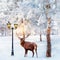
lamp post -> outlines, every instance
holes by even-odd
[[[12,48],[11,55],[14,55],[14,51],[13,42],[13,30],[14,28],[12,26]]]
[[[14,28],[17,29],[18,24],[14,24],[14,27],[10,25],[12,24],[9,22],[8,21],[7,26],[9,29],[12,29],[12,47],[10,48],[12,48],[11,52],[11,56],[14,56],[14,44],[13,33]]]

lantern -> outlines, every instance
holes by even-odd
[[[7,26],[9,30],[11,28],[11,24],[8,20]]]
[[[14,28],[17,29],[18,25],[19,24],[14,24]]]

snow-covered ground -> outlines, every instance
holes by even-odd
[[[0,37],[0,60],[56,60],[60,59],[60,36],[51,36],[52,52],[52,57],[51,58],[47,58],[46,55],[46,37],[44,36],[42,36],[43,40],[41,43],[39,40],[39,36],[31,36],[26,39],[27,41],[31,41],[32,43],[32,41],[37,43],[38,47],[38,58],[36,58],[36,54],[32,59],[32,54],[29,50],[27,57],[24,57],[24,50],[20,45],[19,40],[15,35],[14,38],[14,56],[11,56],[11,36],[6,36],[8,37]]]

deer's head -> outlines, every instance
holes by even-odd
[[[25,39],[23,38],[18,37],[21,43],[25,41]]]

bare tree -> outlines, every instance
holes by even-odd
[[[46,55],[47,57],[51,57],[51,39],[50,38],[51,28],[50,23],[51,25],[51,16],[50,18],[49,13],[51,8],[50,4],[48,0],[46,0],[45,4],[47,1],[47,3],[44,8],[45,13],[47,21],[47,36],[46,34],[47,42],[47,48]]]

